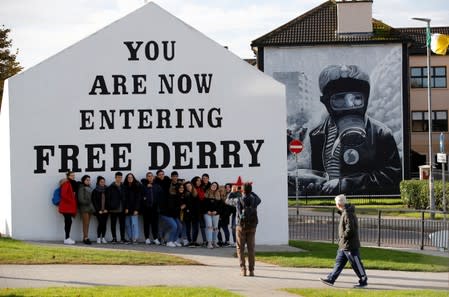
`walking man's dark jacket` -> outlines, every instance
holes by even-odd
[[[355,214],[355,207],[350,204],[346,204],[344,209],[341,214],[341,218],[340,219],[338,232],[339,236],[339,249],[346,250],[355,250],[360,248],[360,243],[358,233],[358,222],[357,218]]]

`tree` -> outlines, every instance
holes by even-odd
[[[10,33],[10,29],[8,29],[1,25],[0,30],[0,110],[1,107],[3,92],[4,81],[8,78],[14,75],[19,72],[23,69],[20,65],[16,58],[18,53],[18,49],[15,50],[15,54],[11,52],[12,40],[8,38],[8,34]]]

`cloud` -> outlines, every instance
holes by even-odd
[[[135,0],[121,1],[97,0],[93,1],[85,0],[72,1],[64,0],[42,0],[38,1],[28,0],[15,1],[11,0],[2,0],[0,5],[0,18],[5,27],[12,29],[10,36],[13,40],[13,48],[19,48],[18,59],[23,67],[28,68],[84,38],[139,7],[144,2]]]

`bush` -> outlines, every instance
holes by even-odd
[[[443,199],[443,192],[442,188],[443,184],[442,181],[438,181],[440,180],[436,181],[435,181],[434,185],[435,191],[435,204],[436,210],[440,210],[442,211],[444,206]],[[449,183],[445,183],[445,191],[446,207],[446,211],[449,207]]]
[[[427,180],[403,180],[400,184],[400,190],[402,203],[409,208],[420,209],[427,209],[429,205],[429,186]],[[434,181],[434,185],[435,205],[436,210],[443,210],[443,192],[442,190],[443,182],[438,180],[439,181]],[[446,183],[445,191],[446,203],[448,209],[449,207],[449,183]]]
[[[422,209],[421,205],[427,205],[425,199],[428,199],[428,196],[424,193],[427,182],[423,180],[403,180],[400,184],[401,199],[403,202],[403,204],[409,208]]]

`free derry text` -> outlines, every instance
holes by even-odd
[[[228,139],[215,142],[206,140],[188,141],[176,139],[176,141],[167,142],[157,141],[148,141],[148,170],[164,169],[171,164],[173,169],[236,168],[245,166],[252,167],[261,167],[259,156],[264,140],[260,139],[245,139],[241,141]],[[162,109],[91,110],[80,110],[80,130],[136,129],[142,131],[147,131],[153,129],[175,129],[222,128],[221,109],[215,107],[208,110],[201,108],[195,109],[191,108],[187,109],[178,108],[174,110]],[[61,145],[35,145],[36,165],[34,173],[46,173],[50,162],[60,161],[58,171],[63,172],[70,170],[77,172],[103,172],[107,170],[116,171],[132,170],[133,161],[131,157],[133,152],[132,143],[91,143],[82,145],[67,144]],[[86,164],[80,165],[80,154],[85,154]],[[246,154],[249,158],[242,158],[242,154]],[[152,115],[156,115],[154,122],[152,119]],[[139,165],[143,160],[138,160]],[[245,163],[243,159],[249,159]],[[106,159],[107,154],[110,158]]]
[[[147,106],[135,109],[80,109],[77,117],[79,131],[85,133],[105,133],[105,138],[116,130],[130,131],[129,137],[134,137],[133,142],[127,137],[120,141],[108,143],[60,144],[35,145],[35,174],[45,174],[50,168],[59,172],[73,171],[78,172],[131,171],[134,163],[141,168],[142,164],[148,164],[148,170],[164,169],[171,165],[172,170],[187,169],[257,167],[261,166],[259,156],[264,139],[225,139],[218,141],[210,141],[207,134],[223,127],[222,108],[216,106],[210,107],[189,107],[185,106],[153,109]],[[177,77],[173,74],[158,74],[153,77],[159,83],[157,88],[149,88],[144,84],[149,82],[147,75],[141,73],[128,76],[120,74],[108,76],[97,74],[88,90],[88,96],[115,96],[119,95],[136,96],[148,95],[148,91],[155,91],[159,96],[176,94],[181,95],[194,92],[203,97],[210,92],[213,80],[213,73],[183,73]],[[170,61],[175,58],[175,41],[150,42],[136,41],[122,42],[129,52],[128,61],[148,60],[149,62],[159,59]],[[179,131],[174,138],[155,138],[151,131],[161,130]],[[134,145],[142,146],[142,140],[147,150],[143,160],[136,158]],[[191,130],[199,130],[195,139],[182,139],[183,134],[189,137]],[[98,135],[98,139],[104,138]],[[142,151],[140,147],[137,151]]]

